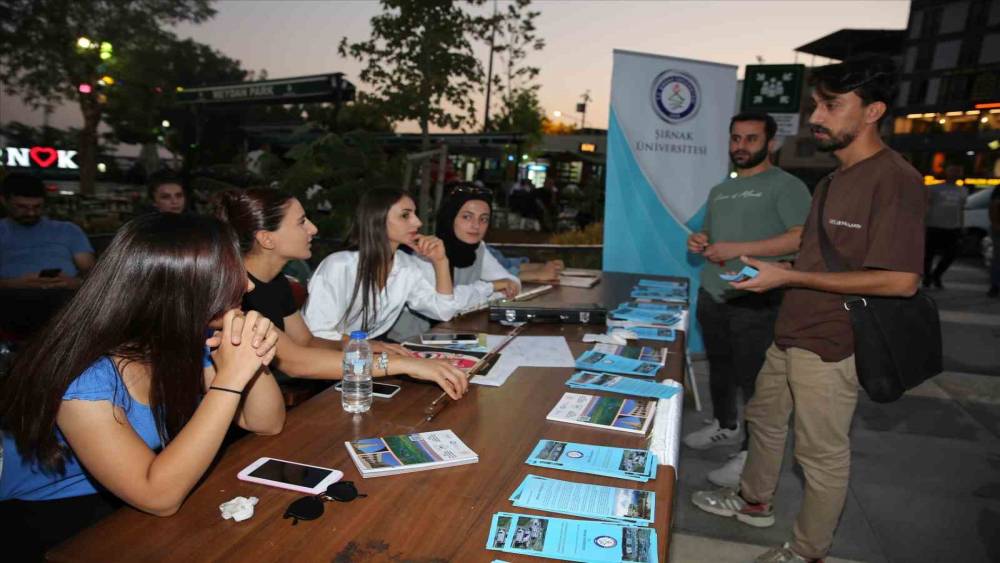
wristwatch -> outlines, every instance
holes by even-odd
[[[388,353],[383,351],[379,355],[377,361],[377,367],[383,371],[384,375],[388,375],[388,369],[389,357]]]

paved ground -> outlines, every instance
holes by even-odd
[[[847,503],[828,562],[847,560],[880,563],[1000,562],[1000,304],[1000,300],[986,298],[987,274],[972,261],[956,264],[945,276],[943,290],[931,290],[941,311],[946,371],[894,403],[884,406],[862,398],[852,428],[852,476]],[[679,563],[752,561],[755,555],[790,538],[792,524],[802,498],[802,473],[792,458],[790,439],[776,501],[777,525],[763,531],[705,513],[690,505],[691,492],[710,486],[703,475],[726,461],[732,450],[682,451],[674,522],[672,562]],[[696,413],[689,401],[684,420],[685,432],[699,427],[710,412]],[[708,402],[707,364],[695,362],[703,402]]]

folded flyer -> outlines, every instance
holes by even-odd
[[[676,303],[656,302],[640,301],[633,300],[619,303],[616,309],[630,308],[637,309],[646,309],[655,310],[663,312],[680,312],[684,310],[684,306]]]
[[[655,492],[559,480],[529,474],[509,498],[515,507],[553,512],[574,516],[619,522],[623,524],[645,526],[652,525],[655,514]]]
[[[592,350],[604,353],[647,362],[654,362],[665,366],[668,350],[665,348],[656,348],[645,346],[637,346],[596,343]]]
[[[638,287],[656,288],[675,289],[686,289],[688,286],[688,281],[660,280],[640,279],[637,284]]]
[[[654,377],[662,366],[660,362],[643,361],[598,351],[594,348],[580,355],[575,361],[575,368],[583,370],[589,370],[647,377]]]
[[[600,396],[585,394],[566,392],[557,404],[547,416],[547,420],[609,429],[637,434],[645,434],[655,414],[656,402],[651,400]]]
[[[625,329],[633,334],[639,339],[672,342],[676,340],[676,330],[669,328],[648,327],[636,326]]]
[[[431,346],[408,343],[403,346],[411,352],[412,357],[444,361],[453,366],[467,373],[481,361],[489,353],[477,344],[469,344],[463,349],[463,345]]]
[[[683,311],[679,310],[675,310],[662,311],[654,309],[642,308],[620,307],[609,312],[609,318],[616,320],[630,321],[647,325],[652,325],[666,327],[672,326],[683,320]]]
[[[565,384],[571,388],[586,389],[616,393],[628,395],[661,399],[669,398],[679,392],[679,388],[668,386],[655,382],[635,379],[623,376],[595,372],[583,371],[573,374]]]
[[[363,439],[345,442],[348,452],[364,478],[441,468],[478,462],[478,455],[464,444],[450,429],[430,432]]]
[[[640,286],[632,289],[630,296],[633,299],[673,302],[686,302],[688,298],[687,288],[665,288],[643,287]]]
[[[657,563],[657,534],[653,528],[626,526],[604,522],[545,517],[513,513],[500,512],[493,515],[486,545],[487,549],[554,559],[600,563]]]
[[[658,459],[649,450],[621,448],[542,439],[536,446],[525,463],[535,466],[644,482],[656,478]]]

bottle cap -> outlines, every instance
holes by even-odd
[[[350,339],[355,340],[367,340],[367,331],[354,331],[350,333]]]

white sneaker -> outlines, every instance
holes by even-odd
[[[706,478],[713,484],[722,487],[735,489],[739,489],[740,478],[747,459],[747,451],[743,450],[731,456],[728,462],[722,466],[708,473]]]
[[[703,450],[715,447],[739,444],[742,440],[741,426],[738,422],[737,428],[732,430],[721,428],[717,419],[713,419],[710,423],[700,429],[686,435],[683,439],[683,443],[690,448],[698,450]]]

